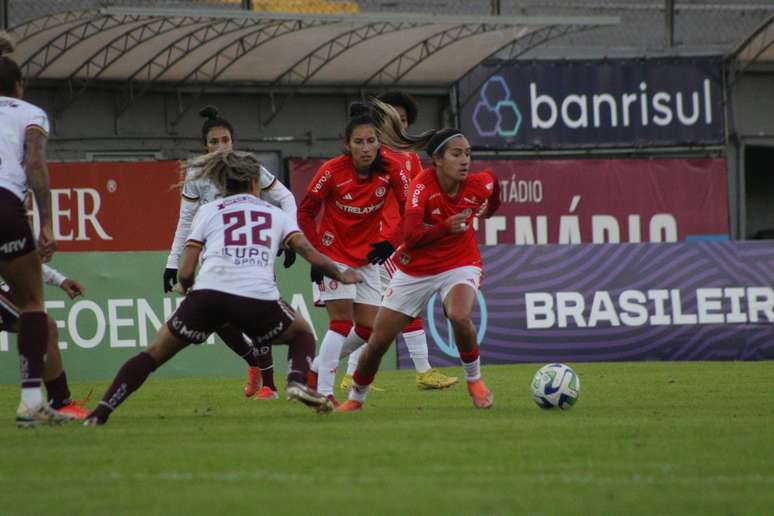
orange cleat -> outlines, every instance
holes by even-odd
[[[363,403],[358,401],[352,400],[347,400],[337,406],[335,410],[338,412],[356,412],[361,410],[363,406]]]
[[[310,369],[307,374],[307,385],[310,389],[317,390],[318,377],[318,373]]]
[[[258,392],[255,397],[256,400],[274,400],[279,399],[279,395],[277,391],[273,390],[267,386],[262,386]]]
[[[247,382],[244,388],[244,392],[245,396],[249,398],[253,396],[261,389],[262,385],[262,379],[259,367],[248,367],[248,377]]]
[[[91,412],[83,406],[77,401],[70,401],[68,404],[56,410],[58,412],[69,416],[73,419],[81,420],[85,420],[88,415]]]
[[[470,381],[467,382],[468,391],[476,408],[489,409],[493,404],[493,400],[494,398],[492,394],[481,379],[472,382]]]

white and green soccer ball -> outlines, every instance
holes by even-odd
[[[580,388],[580,380],[574,370],[565,364],[553,363],[544,366],[537,371],[533,377],[530,388],[533,399],[538,406],[545,409],[559,408],[564,410],[572,407],[578,400]]]

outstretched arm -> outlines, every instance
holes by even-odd
[[[358,272],[350,268],[342,272],[337,267],[335,263],[326,256],[316,250],[301,232],[294,232],[286,240],[285,245],[293,249],[314,267],[324,272],[325,275],[336,280],[346,284],[362,282],[362,278]]]

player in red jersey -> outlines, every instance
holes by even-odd
[[[432,167],[423,171],[411,182],[404,218],[404,244],[396,251],[398,270],[393,277],[376,318],[372,333],[359,361],[348,400],[338,407],[338,411],[355,411],[361,408],[383,356],[396,336],[405,325],[418,315],[432,294],[439,291],[447,317],[451,323],[467,382],[468,391],[476,408],[490,408],[494,398],[481,378],[479,350],[471,314],[482,276],[482,262],[471,224],[475,216],[490,217],[500,204],[498,182],[490,171],[470,173],[470,145],[464,135],[457,129],[444,129],[437,132],[411,138],[401,132],[396,133],[392,147],[424,146],[432,161]]]
[[[449,387],[459,381],[456,377],[450,377],[431,367],[430,362],[426,335],[424,330],[422,317],[418,316],[402,330],[402,335],[415,368],[416,374],[415,382],[418,389],[441,389]],[[401,127],[405,132],[416,121],[418,114],[418,107],[415,100],[407,94],[395,91],[380,95],[378,99],[395,109],[400,120]],[[389,193],[385,202],[380,223],[381,246],[386,248],[389,244],[388,236],[394,233],[401,220],[400,208],[394,195]],[[392,153],[396,158],[404,162],[404,167],[411,180],[422,171],[421,160],[416,152],[393,151],[383,146],[383,152]],[[384,294],[397,267],[395,263],[395,253],[380,265],[381,293]],[[361,346],[349,356],[347,372],[341,383],[341,388],[347,390],[351,388],[353,375],[363,346]]]
[[[388,236],[389,250],[376,244],[382,208],[391,189],[400,203],[404,203],[408,180],[400,160],[382,153],[377,136],[375,122],[366,106],[357,104],[350,112],[352,117],[345,130],[345,153],[323,164],[313,178],[298,211],[299,226],[316,248],[337,263],[342,270],[350,266],[359,271],[365,281],[356,285],[343,285],[328,276],[324,278],[321,295],[330,319],[329,328],[322,340],[316,364],[318,376],[317,385],[318,392],[332,399],[336,368],[343,349],[350,352],[367,341],[381,297],[379,272],[376,264],[384,261],[399,244],[402,236],[399,230]],[[316,218],[322,208],[323,214],[317,227]]]

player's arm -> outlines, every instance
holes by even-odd
[[[321,245],[320,237],[318,232],[316,219],[322,207],[329,186],[332,182],[332,175],[330,171],[321,168],[315,175],[310,183],[304,198],[298,208],[297,218],[298,226],[308,240],[314,247],[319,249]]]
[[[492,171],[487,169],[480,172],[481,174],[485,175],[486,179],[484,185],[485,189],[490,192],[485,204],[482,205],[478,215],[483,218],[489,218],[499,209],[501,202],[499,181],[496,175]]]
[[[404,214],[408,188],[410,183],[408,173],[400,166],[394,163],[390,176],[390,184],[392,192],[395,196],[401,216],[397,224],[390,234],[385,235],[385,240],[370,243],[371,250],[366,257],[370,264],[383,264],[393,253],[396,248],[403,242],[404,236]]]
[[[179,282],[185,293],[193,286],[195,277],[196,268],[198,264],[200,255],[202,248],[202,243],[194,240],[190,240],[186,242],[183,254],[183,259],[179,271]]]
[[[261,189],[260,197],[271,204],[280,208],[286,214],[294,220],[297,220],[297,207],[295,198],[290,190],[275,177],[267,172],[273,179],[268,186]]]
[[[180,258],[187,239],[191,231],[191,225],[199,206],[197,199],[187,197],[184,191],[181,199],[178,222],[163,276],[164,291],[169,293],[177,280],[177,275]]]
[[[44,283],[61,288],[71,299],[83,294],[85,290],[84,286],[77,281],[66,277],[55,269],[43,263],[42,270],[42,274]]]
[[[286,239],[284,245],[293,249],[314,267],[322,271],[326,276],[346,284],[357,283],[361,282],[362,278],[358,272],[350,268],[342,272],[336,266],[334,262],[314,248],[302,232],[297,231],[289,235]]]
[[[426,225],[424,221],[424,215],[427,204],[428,191],[424,184],[414,181],[411,185],[409,198],[406,203],[406,208],[404,218],[404,242],[409,249],[428,245],[449,234],[464,232],[467,228],[465,221],[469,213],[462,212],[451,216],[431,226]]]
[[[28,184],[37,205],[40,219],[40,233],[38,241],[39,251],[42,261],[47,262],[56,250],[56,243],[53,236],[51,212],[51,201],[49,181],[49,175],[46,158],[47,135],[44,129],[36,125],[27,127],[25,134],[25,172]]]

